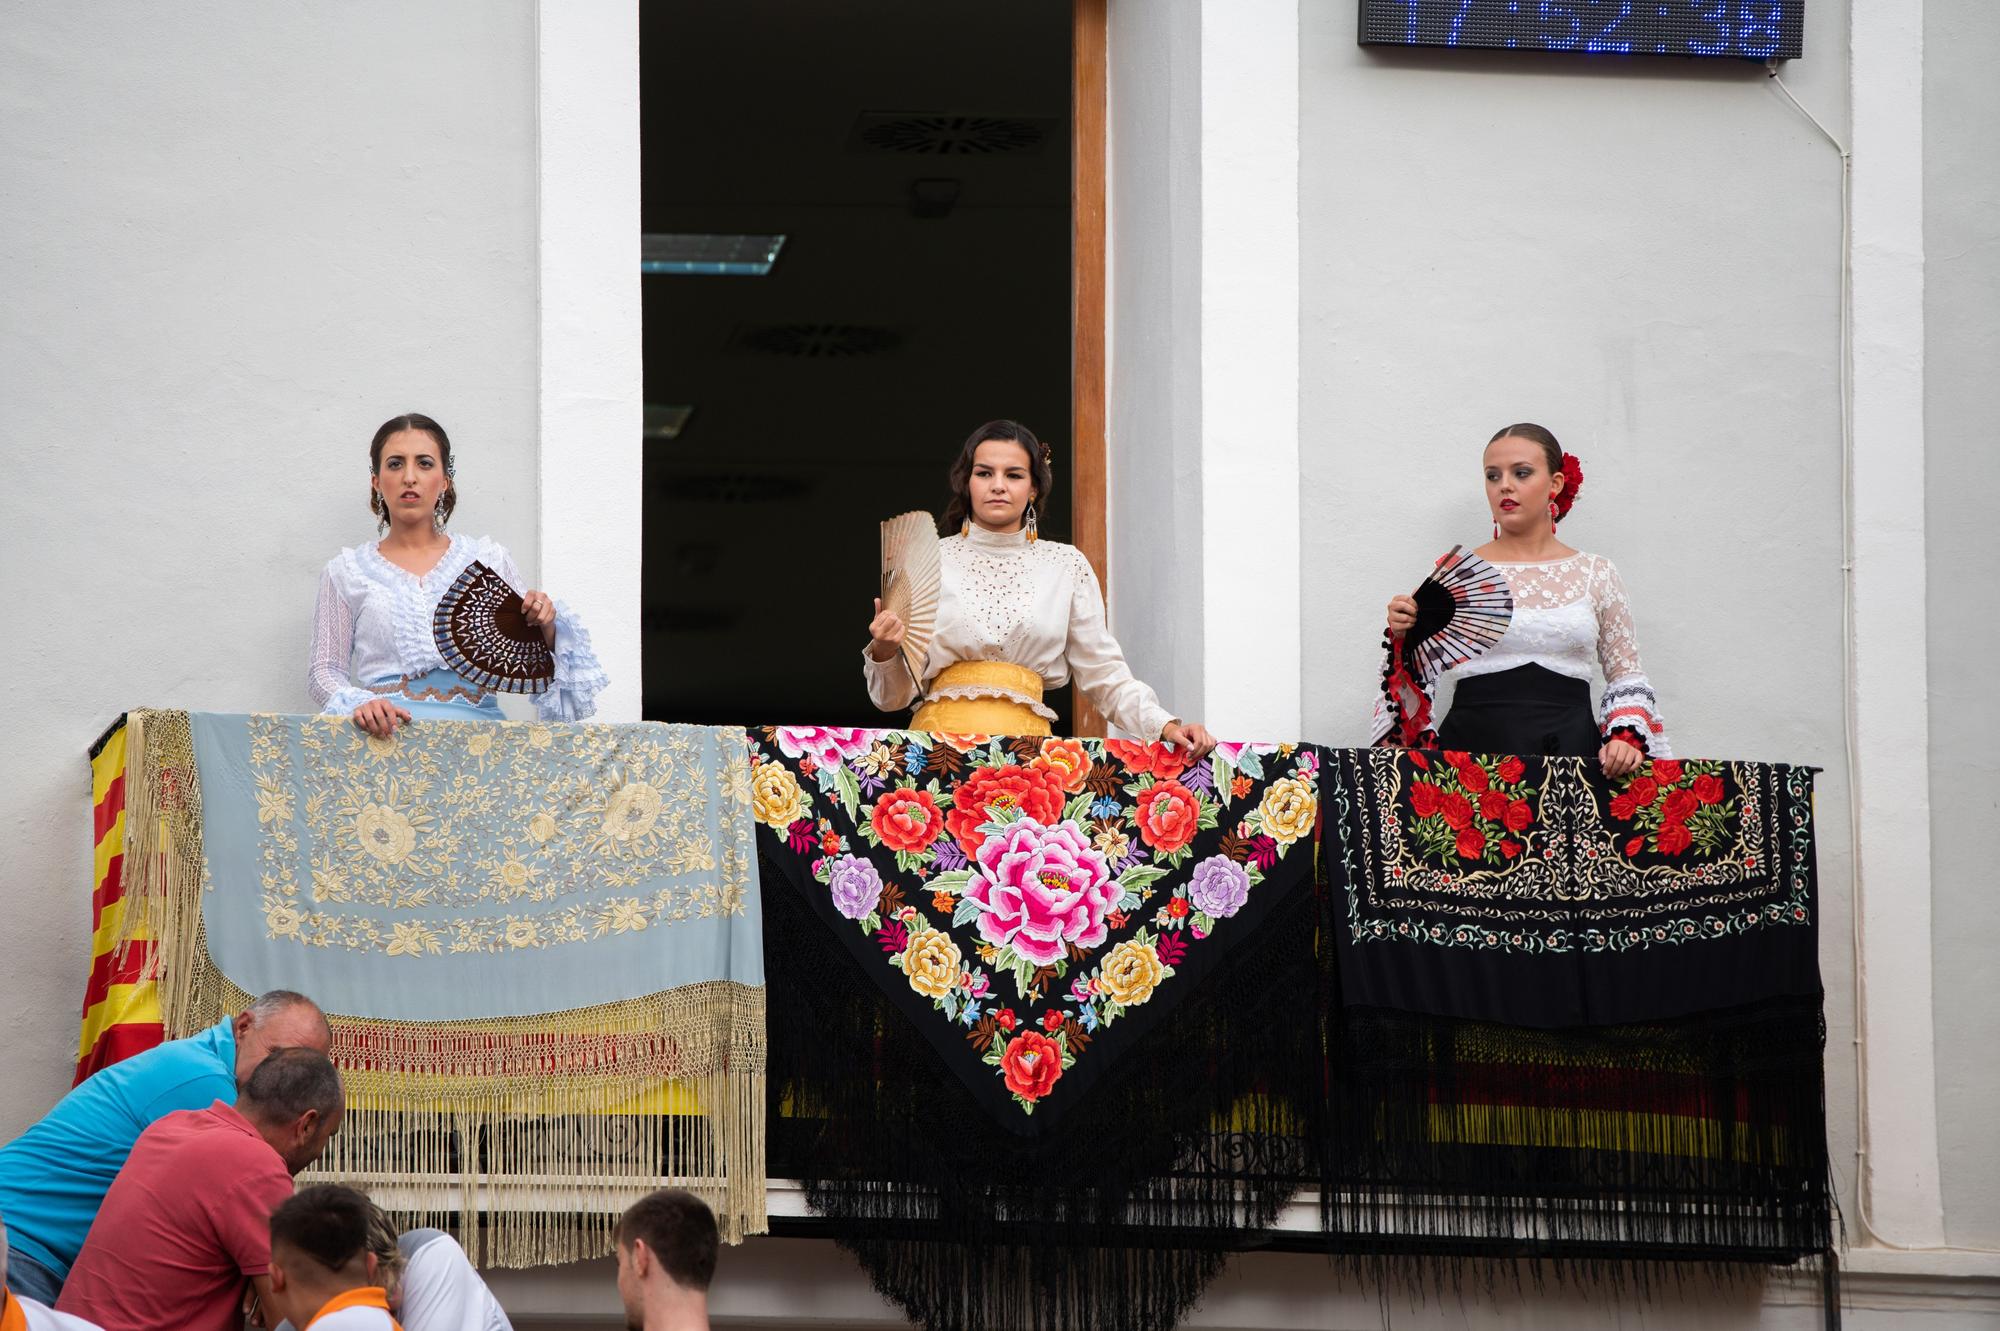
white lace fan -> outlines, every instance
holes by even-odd
[[[881,523],[881,596],[883,610],[898,614],[905,627],[902,656],[918,696],[922,694],[923,671],[934,631],[941,581],[940,544],[934,517],[925,511],[906,512]]]

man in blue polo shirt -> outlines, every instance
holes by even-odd
[[[194,1036],[164,1044],[103,1069],[72,1089],[45,1117],[0,1150],[0,1213],[11,1252],[5,1275],[6,1287],[52,1307],[104,1198],[142,1130],[174,1111],[205,1109],[218,1100],[234,1105],[239,1084],[276,1048],[303,1047],[326,1053],[331,1035],[322,1011],[305,996],[281,989],[261,996],[244,1012]]]

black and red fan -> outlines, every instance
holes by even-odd
[[[549,690],[555,671],[554,656],[540,628],[528,622],[522,597],[502,577],[480,561],[471,562],[441,597],[433,617],[434,642],[447,667],[469,681],[490,691],[539,695]]]
[[[1407,747],[1420,746],[1433,729],[1430,690],[1444,673],[1483,654],[1501,639],[1510,623],[1514,605],[1510,587],[1501,571],[1475,554],[1455,545],[1413,592],[1418,618],[1403,636],[1385,635],[1387,661],[1383,674],[1383,687],[1391,715],[1390,741]]]

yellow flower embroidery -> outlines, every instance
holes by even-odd
[[[903,956],[903,969],[913,990],[928,997],[941,997],[952,989],[960,976],[962,956],[955,942],[941,931],[926,928],[912,933]]]
[[[491,750],[493,743],[493,732],[488,728],[480,727],[468,739],[466,748],[469,755],[476,757],[483,757]]]
[[[527,835],[538,844],[545,844],[555,836],[558,830],[558,825],[555,819],[547,813],[536,813],[529,821],[527,827]]]
[[[535,920],[522,919],[509,921],[506,927],[506,941],[510,947],[517,948],[533,947],[540,941],[539,926]]]
[[[662,806],[662,797],[658,788],[646,782],[633,782],[615,791],[606,805],[603,828],[605,835],[615,841],[628,842],[643,837],[653,830]]]
[[[610,902],[599,916],[601,929],[606,928],[615,933],[645,930],[648,922],[640,902],[635,898],[627,898],[622,900]]]
[[[434,931],[420,923],[410,922],[398,922],[393,925],[393,936],[387,949],[388,956],[420,956],[426,953],[436,954],[442,951],[438,937]]]
[[[528,742],[531,747],[537,749],[547,749],[552,745],[554,736],[553,732],[547,725],[535,724],[528,729]]]
[[[752,774],[753,797],[752,801],[753,815],[757,821],[781,831],[804,814],[810,803],[788,768],[777,762],[766,762],[757,765]]]
[[[1127,1007],[1138,1005],[1148,1000],[1163,977],[1163,966],[1153,945],[1128,939],[1113,949],[1103,963],[1098,980],[1100,989],[1113,1001]]]
[[[415,848],[417,833],[409,818],[395,809],[379,804],[368,804],[355,818],[355,831],[362,848],[385,864],[400,864]]]
[[[383,738],[372,734],[364,734],[364,745],[367,756],[372,760],[385,760],[396,753],[395,731],[388,736]]]
[[[288,792],[281,788],[260,782],[256,791],[259,826],[285,822],[291,817],[292,807]]]
[[[298,935],[303,919],[299,909],[289,904],[273,904],[266,909],[267,934],[273,938],[290,938]]]
[[[346,882],[338,872],[328,868],[317,868],[313,871],[311,894],[314,902],[346,901],[351,899],[351,892]]]
[[[720,765],[718,781],[723,800],[741,806],[751,802],[752,792],[748,761],[746,757],[726,759]]]
[[[499,872],[499,879],[510,895],[518,893],[530,883],[534,875],[533,871],[528,865],[517,859],[509,859],[502,863]]]
[[[1311,783],[1295,776],[1280,779],[1267,788],[1259,808],[1265,831],[1282,845],[1287,846],[1311,834],[1317,815],[1317,796]]]

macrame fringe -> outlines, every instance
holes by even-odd
[[[1268,1228],[1299,1187],[1311,1181],[1324,1099],[1320,1021],[1330,989],[1316,894],[1307,883],[1156,1029],[1122,1054],[1114,1070],[1066,1110],[1058,1132],[1025,1139],[997,1122],[812,912],[781,860],[766,858],[763,879],[772,1048],[772,1174],[800,1178],[813,1211],[838,1222],[836,1239],[857,1257],[878,1290],[930,1331],[983,1331],[1107,1327],[1164,1330],[1193,1305],[1247,1230]]]
[[[1334,1044],[1333,1108],[1321,1205],[1330,1245],[1362,1269],[1401,1283],[1442,1289],[1472,1277],[1483,1283],[1517,1281],[1526,1257],[1534,1276],[1647,1289],[1705,1267],[1709,1278],[1737,1278],[1765,1265],[1826,1261],[1832,1254],[1837,1222],[1824,1134],[1823,1025],[1817,998],[1790,998],[1667,1022],[1576,1030],[1536,1030],[1378,1009],[1346,1008]]]
[[[630,1203],[659,1186],[683,1186],[708,1200],[727,1243],[767,1230],[764,1160],[766,1155],[765,994],[757,987],[716,980],[590,1008],[521,1017],[435,1022],[386,1021],[331,1014],[332,1058],[342,1071],[349,1113],[311,1177],[366,1187],[401,1223],[453,1228],[476,1263],[509,1267],[573,1261],[609,1252],[617,1218]],[[186,712],[133,712],[128,723],[126,913],[121,949],[143,932],[157,940],[151,977],[159,989],[167,1038],[182,1038],[244,1009],[254,1000],[211,964],[201,923],[202,805]]]

